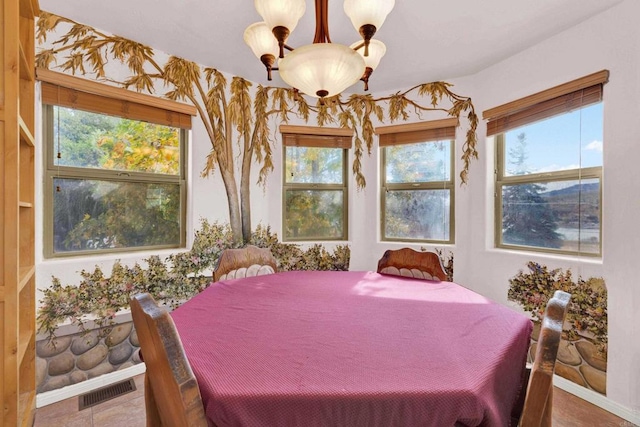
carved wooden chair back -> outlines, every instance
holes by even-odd
[[[446,281],[447,277],[439,257],[436,253],[430,252],[422,252],[414,250],[410,248],[404,248],[397,250],[387,250],[379,261],[377,271],[377,273],[409,277],[426,280],[437,280]]]
[[[277,272],[277,265],[276,260],[269,249],[249,245],[244,248],[238,249],[225,249],[219,259],[218,264],[214,271],[213,276],[214,281],[270,274]]]
[[[140,343],[142,358],[146,365],[145,382],[145,407],[148,427],[167,426],[187,427],[208,425],[197,382],[186,357],[180,338],[170,315],[164,308],[159,307],[148,293],[134,295],[130,303],[133,320]]]
[[[533,365],[530,373],[523,410],[518,425],[522,427],[551,427],[551,423],[553,392],[553,378],[558,351],[561,338],[563,325],[571,295],[566,292],[557,290],[547,304],[542,322]]]

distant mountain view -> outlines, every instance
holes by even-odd
[[[546,200],[555,213],[559,227],[569,227],[598,228],[600,220],[600,210],[599,201],[600,183],[581,183],[562,189],[545,192],[540,193],[540,196]],[[581,218],[580,222],[577,218]]]
[[[581,192],[586,196],[587,194],[592,193],[598,195],[600,186],[599,183],[581,183],[583,184],[578,184],[562,189],[549,191],[541,194],[544,197],[568,196],[577,194]]]

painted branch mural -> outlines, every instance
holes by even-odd
[[[250,202],[250,176],[253,163],[259,164],[258,184],[264,185],[268,175],[273,169],[269,123],[273,120],[288,121],[292,114],[308,122],[314,115],[318,126],[333,124],[352,129],[354,133],[354,158],[352,169],[358,188],[365,188],[366,182],[362,169],[362,160],[365,150],[370,154],[373,147],[374,128],[372,116],[380,122],[407,121],[412,113],[419,114],[429,111],[442,111],[458,119],[466,114],[468,126],[462,152],[463,168],[460,174],[461,184],[467,183],[470,162],[478,157],[476,131],[478,120],[471,99],[450,91],[451,84],[444,82],[425,83],[388,96],[375,98],[370,95],[352,94],[345,100],[339,95],[311,104],[295,89],[259,85],[252,91],[252,83],[240,77],[232,77],[230,85],[222,72],[172,55],[163,63],[158,63],[152,48],[43,11],[37,23],[37,37],[40,44],[61,24],[67,25],[69,30],[37,54],[36,67],[56,68],[64,72],[92,76],[97,79],[114,82],[107,74],[106,65],[110,59],[119,60],[129,68],[131,76],[117,84],[142,92],[156,93],[156,83],[171,88],[164,96],[172,100],[189,102],[195,106],[211,141],[211,149],[201,176],[206,177],[218,169],[223,181],[228,202],[230,224],[235,242],[247,242],[251,235]],[[241,157],[234,156],[235,141],[239,146]],[[440,106],[444,101],[449,107]]]

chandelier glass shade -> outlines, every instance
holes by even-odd
[[[276,58],[279,54],[279,48],[277,40],[273,36],[272,32],[268,25],[264,22],[258,22],[248,26],[244,33],[244,41],[252,50],[254,54],[265,64],[268,72],[268,80],[271,80],[271,71]]]
[[[349,47],[335,43],[316,43],[303,46],[294,50],[279,61],[279,72],[282,79],[291,86],[311,96],[320,97],[334,96],[355,83],[362,77],[365,66],[365,62],[362,56]]]
[[[250,46],[254,54],[259,57],[264,54],[269,54],[277,56],[279,49],[277,40],[273,36],[271,30],[265,22],[259,22],[251,25],[244,31],[244,40],[246,44]]]
[[[295,27],[305,11],[305,0],[254,0],[255,8],[265,21],[251,25],[245,30],[244,40],[265,66],[270,81],[272,70],[279,70],[281,77],[286,83],[308,95],[322,98],[338,94],[359,80],[363,80],[367,91],[369,77],[386,51],[385,44],[372,38],[394,6],[396,0],[344,0],[344,10],[363,39],[349,46],[331,42],[328,25],[328,0],[315,0],[316,28],[313,43],[294,50],[286,44],[286,40]],[[279,56],[278,68],[274,66]],[[285,56],[285,50],[290,51]]]
[[[305,0],[255,0],[254,3],[256,9],[270,28],[281,26],[287,28],[291,32],[294,30],[299,20],[304,14],[306,8],[306,4]]]
[[[372,25],[379,29],[382,25],[387,16],[391,11],[394,6],[395,1],[381,0],[344,0],[344,10],[346,14],[351,20],[356,31],[360,31],[361,27],[367,25]]]

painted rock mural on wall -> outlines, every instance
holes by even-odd
[[[533,361],[540,328],[540,320],[547,302],[555,290],[559,289],[572,294],[563,331],[563,338],[560,344],[555,370],[556,374],[568,380],[606,396],[607,354],[607,296],[605,283],[602,278],[594,278],[573,280],[571,272],[558,269],[550,270],[545,266],[530,261],[527,265],[528,272],[521,271],[510,280],[508,299],[517,303],[532,314],[534,324],[529,359]]]

